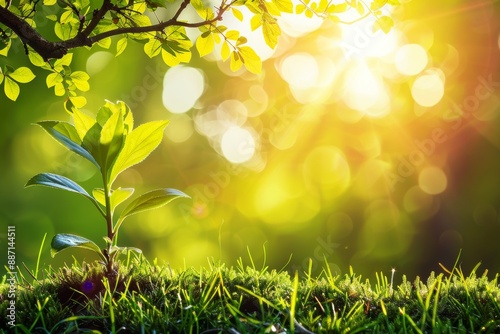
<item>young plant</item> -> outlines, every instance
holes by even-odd
[[[91,201],[103,217],[107,228],[107,234],[104,238],[106,247],[102,250],[97,244],[90,240],[81,236],[70,234],[58,234],[53,237],[51,244],[51,252],[52,256],[65,249],[72,247],[88,249],[98,254],[106,267],[108,275],[112,274],[115,261],[118,255],[129,250],[142,252],[138,249],[117,246],[118,231],[125,219],[134,214],[163,206],[178,198],[190,197],[179,190],[167,188],[154,190],[141,195],[131,202],[115,218],[115,209],[133,194],[134,188],[113,188],[113,184],[118,175],[130,167],[143,161],[162,141],[164,130],[169,122],[164,120],[145,123],[134,129],[134,122],[131,110],[124,102],[119,101],[115,104],[107,101],[98,111],[94,118],[73,107],[73,124],[59,121],[42,121],[37,123],[50,135],[69,150],[81,156],[91,162],[99,170],[102,180],[102,188],[94,189],[91,195],[76,182],[64,176],[50,173],[37,174],[28,181],[26,186],[40,185],[64,190],[77,193]]]

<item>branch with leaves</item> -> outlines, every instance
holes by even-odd
[[[151,58],[161,55],[162,60],[170,67],[191,61],[193,44],[201,57],[213,52],[216,44],[221,44],[220,53],[222,60],[230,60],[230,67],[234,72],[242,67],[253,73],[260,73],[262,65],[260,57],[247,43],[246,37],[223,24],[224,17],[232,15],[240,21],[244,21],[244,15],[250,15],[250,27],[252,31],[261,29],[265,41],[269,47],[275,48],[281,33],[277,18],[283,13],[304,14],[309,17],[314,15],[342,23],[338,15],[353,8],[363,17],[369,14],[376,16],[376,26],[387,32],[393,24],[388,17],[380,14],[382,6],[399,4],[398,0],[373,0],[369,5],[360,0],[346,0],[340,4],[333,4],[331,0],[321,0],[317,3],[306,0],[300,0],[296,7],[291,0],[221,0],[217,5],[201,0],[103,0],[99,2],[88,0],[42,0],[24,0],[12,1],[0,0],[0,56],[8,57],[9,50],[14,43],[21,43],[32,65],[49,71],[46,81],[49,88],[54,87],[54,95],[66,97],[66,110],[71,111],[73,107],[80,108],[86,104],[86,99],[81,94],[89,89],[87,72],[71,70],[72,50],[96,45],[108,49],[114,44],[117,56],[124,52],[130,40],[144,43],[144,52]],[[29,67],[15,68],[0,65],[0,84],[4,83],[4,92],[8,98],[15,101],[20,93],[19,83],[29,83],[35,76]],[[49,21],[58,40],[50,41],[37,29],[37,21],[41,19]],[[193,9],[200,18],[191,22],[183,20],[182,15]],[[186,33],[186,29],[198,29],[201,33],[194,44]],[[165,11],[172,14],[170,18],[160,19]],[[120,36],[117,40],[111,39]]]

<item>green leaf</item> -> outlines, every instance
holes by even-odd
[[[20,83],[27,83],[31,81],[35,78],[35,76],[31,70],[27,67],[20,67],[13,72],[9,73],[9,77],[10,77],[14,80]]]
[[[121,112],[115,112],[106,122],[100,131],[99,148],[103,168],[106,173],[109,173],[113,162],[118,155],[122,147],[124,139],[124,131],[123,116]]]
[[[81,140],[74,126],[70,124],[65,122],[51,121],[44,121],[36,123],[36,124],[40,125],[46,132],[70,150],[90,161],[100,169],[99,165],[92,155],[79,144]]]
[[[20,93],[20,89],[18,84],[7,75],[6,75],[4,79],[4,90],[5,94],[10,100],[15,101],[16,101]]]
[[[162,207],[163,206],[178,198],[191,198],[181,191],[176,189],[166,188],[151,191],[140,196],[129,204],[124,210],[121,215],[115,227],[114,231],[117,231],[124,219],[129,216],[137,213]]]
[[[114,212],[115,208],[120,204],[129,198],[134,192],[134,188],[121,188],[121,187],[112,191],[110,199],[111,211]],[[93,194],[94,198],[101,204],[106,207],[104,189],[94,189]]]
[[[56,254],[65,249],[74,247],[78,248],[87,249],[92,251],[98,254],[105,262],[107,261],[104,255],[99,247],[95,243],[88,239],[77,235],[69,234],[58,234],[53,237],[51,244],[51,255],[53,258]]]
[[[37,185],[47,186],[48,187],[65,190],[70,192],[74,192],[83,196],[87,198],[97,205],[98,204],[95,199],[91,196],[79,185],[75,182],[63,176],[55,174],[49,173],[42,173],[34,176],[26,183],[25,187]]]
[[[112,168],[109,180],[111,185],[119,174],[128,168],[143,161],[160,143],[163,138],[163,132],[169,121],[153,121],[141,125],[128,134],[125,139],[123,147],[118,155]]]

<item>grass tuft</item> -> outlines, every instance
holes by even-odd
[[[444,269],[444,273],[431,273],[426,280],[418,278],[411,282],[403,274],[400,285],[394,285],[394,272],[388,277],[382,273],[376,273],[374,284],[351,271],[345,275],[333,275],[327,264],[318,276],[312,276],[311,265],[305,273],[291,277],[286,271],[269,270],[266,266],[258,269],[252,261],[250,266],[245,266],[241,260],[235,268],[213,262],[198,271],[193,268],[178,271],[146,261],[143,257],[129,258],[117,264],[113,275],[108,275],[100,264],[75,263],[56,270],[50,269],[43,272],[43,279],[37,279],[38,269],[31,284],[24,278],[20,280],[16,296],[16,326],[12,329],[5,323],[0,323],[0,332],[29,333],[228,333],[406,333],[500,333],[500,288],[497,275],[490,279],[486,270],[481,276],[477,274],[478,266],[466,276],[456,264],[452,270]],[[9,287],[4,276],[0,288],[0,315],[5,319],[9,302],[7,295]]]

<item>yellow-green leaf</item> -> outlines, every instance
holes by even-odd
[[[128,42],[128,38],[126,37],[124,37],[119,40],[118,40],[116,49],[117,49],[116,53],[116,57],[117,57],[126,49]]]
[[[13,80],[8,76],[5,76],[4,81],[4,90],[5,94],[10,100],[15,101],[16,101],[19,95],[20,91],[19,85]]]
[[[54,87],[54,92],[56,96],[62,96],[66,94],[66,90],[63,84],[61,83],[56,83]]]
[[[103,48],[108,50],[111,45],[112,41],[110,37],[109,37],[98,41],[97,44],[98,45]]]
[[[134,193],[134,188],[123,188],[119,187],[111,192],[110,200],[111,208],[111,212],[114,212],[115,208],[120,204],[130,197]],[[92,195],[101,205],[106,206],[105,202],[104,189],[98,188],[93,190]]]
[[[205,35],[204,37],[205,33],[198,37],[196,41],[196,47],[199,53],[200,57],[202,57],[206,55],[211,53],[214,49],[215,45],[215,43],[212,32]]]
[[[47,6],[49,6],[53,5],[57,3],[57,0],[43,0],[43,4]]]
[[[55,86],[57,84],[62,82],[63,80],[62,76],[58,73],[57,73],[53,72],[55,73],[50,73],[46,78],[46,83],[48,88]]]
[[[73,114],[74,125],[77,132],[82,142],[88,131],[93,127],[96,122],[93,118],[87,115],[78,109],[74,109]]]
[[[41,56],[36,52],[30,51],[28,55],[28,57],[31,63],[36,66],[40,67],[45,65],[45,62]]]
[[[71,73],[70,77],[71,77],[73,83],[76,87],[78,89],[81,91],[88,91],[90,88],[88,81],[90,79],[89,75],[85,72],[81,71],[76,71],[72,73]]]
[[[69,99],[73,105],[73,106],[77,108],[81,108],[85,106],[87,102],[86,98],[82,96],[72,96],[74,97],[69,97]]]
[[[132,166],[141,162],[159,145],[163,138],[164,130],[168,123],[168,121],[153,121],[140,125],[126,136],[125,142],[112,167],[109,180],[110,180],[110,185],[120,173]]]
[[[262,63],[260,58],[253,49],[248,46],[243,46],[239,48],[239,54],[242,59],[244,65],[247,70],[255,74],[260,74],[262,69]]]
[[[158,39],[154,38],[151,38],[144,46],[144,52],[151,58],[152,58],[158,55],[160,52],[162,48],[161,47],[161,43]]]
[[[9,73],[9,77],[16,81],[20,83],[27,83],[31,81],[35,78],[35,76],[31,70],[27,67],[20,67],[13,72]]]
[[[8,54],[8,50],[9,52],[12,43],[11,39],[9,39],[6,46],[2,49],[0,51],[0,55],[5,56],[9,55]]]

